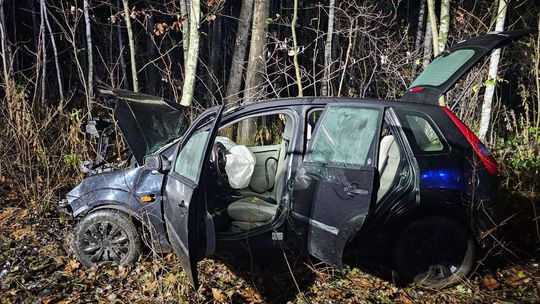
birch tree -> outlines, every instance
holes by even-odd
[[[40,100],[42,105],[45,105],[45,87],[47,71],[47,58],[46,45],[45,24],[44,20],[45,12],[45,0],[40,0],[40,33],[39,35],[41,43],[41,53],[40,51],[41,57],[42,68],[41,81],[41,93],[40,91],[41,96]]]
[[[93,82],[93,46],[92,42],[91,21],[89,11],[89,0],[83,0],[83,8],[85,23],[86,32],[87,56],[88,63],[87,86],[87,102],[88,112],[90,113],[92,108],[91,101],[94,95],[93,92],[94,83]]]
[[[438,36],[438,51],[439,53],[443,51],[444,51],[446,44],[448,36],[450,25],[450,0],[442,0],[441,3],[440,24]]]
[[[324,68],[323,81],[321,87],[321,95],[325,96],[329,96],[330,76],[331,72],[332,54],[332,43],[334,27],[335,9],[335,0],[330,0],[329,7],[328,20],[328,24],[325,43],[324,50]]]
[[[186,67],[189,53],[189,40],[190,24],[189,20],[190,16],[188,8],[188,3],[184,0],[179,0],[180,4],[180,18],[183,22],[181,27],[182,37],[182,42],[184,62],[184,67]]]
[[[225,103],[236,103],[240,100],[239,94],[241,86],[244,67],[248,42],[248,38],[251,22],[253,11],[253,0],[244,0],[242,3],[240,14],[238,22],[238,27],[235,39],[235,45],[231,64],[229,80],[228,81],[226,91],[226,96]]]
[[[293,16],[291,24],[292,37],[293,43],[293,61],[294,65],[297,84],[298,90],[298,96],[301,97],[303,96],[302,82],[300,73],[300,69],[298,61],[298,45],[297,41],[296,30],[298,11],[298,0],[294,0],[293,9]]]
[[[427,0],[428,8],[428,15],[429,15],[428,19],[430,24],[432,40],[433,51],[433,55],[436,57],[439,53],[439,49],[438,46],[439,40],[437,24],[437,17],[435,11],[435,4],[434,0]]]
[[[6,31],[5,22],[4,1],[0,0],[0,34],[1,44],[2,64],[4,80],[5,92],[7,97],[9,98],[11,93],[10,91],[11,87],[10,78],[10,71],[9,66],[10,58],[8,58],[7,43],[7,35]]]
[[[139,92],[138,77],[137,73],[136,54],[136,49],[133,32],[131,20],[130,15],[130,10],[128,0],[122,0],[124,12],[124,19],[125,19],[128,36],[128,40],[130,52],[130,61],[133,89],[134,92]]]
[[[199,50],[199,29],[200,7],[200,0],[195,0],[190,2],[189,26],[190,24],[189,33],[189,48],[185,63],[184,71],[185,70],[182,94],[180,104],[186,106],[190,106],[192,102],[196,75]]]
[[[480,125],[479,133],[479,137],[481,140],[485,140],[487,132],[489,128],[490,119],[493,99],[497,78],[498,66],[500,58],[501,50],[497,49],[491,55],[488,76],[485,89],[484,97],[482,105]],[[506,0],[499,0],[498,5],[498,10],[495,27],[495,31],[503,31],[508,3]]]

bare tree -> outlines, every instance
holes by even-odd
[[[238,102],[240,98],[239,94],[242,82],[242,78],[247,50],[248,38],[251,22],[253,11],[253,0],[243,0],[238,23],[238,27],[235,40],[235,45],[233,53],[230,71],[230,75],[227,83],[225,104]]]
[[[10,91],[11,87],[10,80],[10,71],[9,67],[10,63],[10,58],[8,58],[7,43],[7,34],[5,26],[4,0],[0,0],[0,34],[1,44],[2,64],[4,80],[5,92],[7,97],[9,98],[11,93]]]
[[[489,128],[490,118],[495,86],[497,79],[498,66],[500,58],[500,49],[496,49],[493,53],[490,60],[490,63],[484,96],[484,99],[482,105],[480,125],[479,133],[479,137],[481,140],[485,140],[487,132]],[[498,12],[495,27],[495,31],[500,31],[504,30],[506,14],[508,4],[506,0],[498,0]]]
[[[433,0],[427,0],[428,8],[429,19],[428,20],[430,21],[431,33],[433,44],[432,42],[433,50],[433,54],[434,56],[438,56],[439,52],[439,50],[438,46],[439,40],[437,24],[437,17],[435,11],[435,1]]]
[[[180,18],[182,22],[181,30],[182,32],[182,42],[184,62],[184,69],[187,65],[187,61],[189,56],[189,44],[190,22],[190,16],[188,3],[184,0],[179,0],[180,4]]]
[[[41,57],[42,68],[41,81],[41,104],[45,106],[45,88],[47,69],[47,59],[46,44],[45,25],[45,21],[44,23],[46,13],[45,4],[45,0],[40,0],[40,35],[39,33],[41,44],[41,53],[40,51]]]
[[[91,113],[92,106],[91,102],[94,95],[93,93],[94,81],[93,83],[94,78],[93,71],[93,46],[92,41],[91,22],[89,10],[89,0],[83,0],[83,9],[85,22],[86,32],[87,56],[88,63],[87,86],[87,102],[88,112]]]
[[[297,86],[298,86],[298,95],[299,97],[303,96],[302,81],[300,73],[300,67],[298,61],[298,44],[296,34],[296,30],[298,10],[298,0],[294,0],[293,9],[293,16],[291,24],[292,37],[293,43],[293,59],[295,70]]]
[[[121,75],[122,75],[119,81],[119,86],[121,86],[125,89],[128,89],[128,84],[126,78],[127,77],[126,64],[124,54],[124,47],[125,49],[123,38],[122,30],[120,22],[116,22],[117,39],[118,45],[118,49],[120,60],[120,65]],[[120,0],[117,0],[116,5],[117,3],[117,7],[121,7],[121,3]]]
[[[423,63],[422,61],[423,68],[426,68],[430,62],[432,51],[432,42],[433,44],[432,35],[432,29],[430,19],[431,19],[429,15],[428,15],[426,24],[424,40],[423,59]]]
[[[190,106],[192,102],[194,90],[194,85],[196,76],[199,48],[199,29],[200,7],[200,0],[195,0],[190,3],[190,23],[189,36],[189,51],[185,63],[185,70],[183,88],[180,104],[186,106]]]
[[[327,29],[325,45],[324,50],[324,72],[323,81],[321,85],[321,95],[325,96],[329,96],[330,76],[331,72],[332,54],[332,43],[334,27],[335,9],[335,0],[330,0],[328,18],[328,25]]]
[[[130,62],[132,79],[133,87],[133,91],[139,92],[138,78],[137,74],[136,53],[136,49],[131,20],[130,15],[130,10],[128,0],[122,0],[124,12],[124,18],[126,25],[128,36],[130,52]]]
[[[251,38],[248,62],[244,95],[244,103],[252,103],[263,97],[261,85],[263,80],[263,75],[265,67],[265,54],[267,22],[269,5],[269,0],[255,0],[253,19],[251,33]],[[256,125],[254,119],[247,119],[241,122],[239,129],[239,138],[245,139],[245,144],[254,143],[256,131]]]
[[[439,30],[438,45],[438,51],[441,52],[445,49],[446,44],[448,36],[450,25],[450,0],[442,0],[441,3],[440,26]]]
[[[51,40],[51,42],[53,50],[53,57],[55,65],[56,71],[56,75],[58,84],[58,88],[60,97],[60,101],[63,102],[64,98],[63,84],[62,80],[61,73],[58,56],[58,50],[56,41],[53,30],[48,18],[49,12],[47,8],[47,6],[44,0],[42,2],[43,9],[42,13],[44,17]]]

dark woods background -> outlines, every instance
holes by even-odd
[[[97,87],[121,88],[159,96],[187,106],[192,117],[211,105],[255,102],[262,99],[300,96],[342,96],[398,99],[434,54],[428,6],[432,3],[439,36],[449,35],[441,46],[450,46],[466,38],[481,35],[493,30],[501,13],[501,4],[506,4],[504,29],[540,28],[540,2],[536,0],[451,0],[403,0],[399,1],[351,0],[307,1],[232,0],[0,0],[0,67],[0,208],[27,208],[36,214],[48,213],[57,216],[53,205],[83,176],[79,170],[80,162],[95,154],[95,140],[84,133],[84,126],[99,103]],[[503,190],[501,196],[509,210],[510,235],[495,252],[503,251],[508,242],[518,244],[512,251],[513,256],[528,256],[538,248],[540,237],[538,202],[540,159],[540,37],[536,35],[523,39],[502,51],[496,79],[488,78],[489,63],[476,69],[448,94],[446,101],[475,132],[480,131],[485,89],[496,86],[484,139],[501,165]],[[453,102],[463,94],[459,105]],[[441,8],[447,5],[448,15]]]

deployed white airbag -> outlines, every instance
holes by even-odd
[[[233,142],[229,140],[225,145],[228,150],[229,154],[226,155],[226,163],[225,168],[230,186],[234,189],[239,189],[246,188],[249,184],[254,171],[256,160],[254,154],[245,146],[241,145],[237,145]]]

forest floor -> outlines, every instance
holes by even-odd
[[[112,303],[184,302],[255,303],[344,303],[472,303],[540,303],[540,261],[529,256],[514,262],[503,263],[495,268],[480,267],[467,280],[456,286],[440,291],[411,286],[396,285],[391,278],[382,271],[364,270],[371,267],[347,267],[339,272],[305,258],[297,258],[280,253],[271,258],[245,258],[223,257],[203,260],[199,263],[201,286],[197,293],[189,287],[183,271],[172,253],[161,257],[148,253],[133,267],[103,266],[97,269],[84,269],[77,261],[69,246],[75,221],[62,215],[53,206],[43,211],[32,204],[22,205],[17,201],[18,193],[7,186],[0,184],[0,303],[68,303],[89,302]]]

